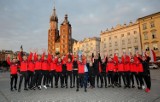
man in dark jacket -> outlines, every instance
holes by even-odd
[[[149,56],[145,57],[147,56],[143,56],[141,60],[141,58],[138,58],[142,64],[143,66],[143,76],[147,87],[145,91],[146,92],[150,92],[151,86],[151,79],[150,74],[149,65],[150,57]]]
[[[94,72],[97,83],[97,87],[99,88],[100,87],[99,84],[99,78],[101,82],[101,89],[102,87],[102,83],[103,79],[102,81],[101,71],[102,73],[101,66],[101,58],[99,53],[96,57],[95,55],[94,63],[93,61]],[[94,86],[95,84],[95,79],[94,81]]]
[[[104,58],[101,64],[102,72],[101,71],[102,79],[102,88],[104,83],[105,83],[105,88],[107,88],[107,80],[106,76],[107,78],[106,73],[106,67],[108,59],[106,56],[105,59]]]

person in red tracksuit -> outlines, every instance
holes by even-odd
[[[124,62],[123,64],[121,59],[119,59],[118,66],[118,83],[120,88],[121,86],[121,77],[123,80],[124,85],[126,85],[124,75]]]
[[[73,88],[72,84],[73,74],[72,72],[73,68],[73,63],[71,62],[74,62],[70,60],[72,59],[68,57],[68,60],[66,64],[67,70],[67,87],[68,85],[68,77],[70,77],[70,88]]]
[[[43,81],[43,86],[46,90],[48,86],[49,72],[49,63],[46,56],[44,54],[44,60],[42,57],[42,67]]]
[[[41,90],[41,86],[42,74],[42,62],[41,55],[37,55],[35,52],[34,56],[35,68],[35,70],[34,79],[32,83],[32,88],[35,89],[36,87],[40,90]]]
[[[60,77],[61,84],[61,88],[65,87],[63,85],[62,69],[62,61],[60,57],[59,56],[58,61],[56,65],[56,77],[55,81],[56,79],[55,83],[55,87],[58,88],[58,85],[59,79]]]
[[[114,62],[111,57],[109,57],[108,62],[106,68],[106,73],[108,73],[108,83],[109,83],[108,87],[112,86],[114,89],[114,71],[115,67]]]
[[[139,84],[138,89],[142,89],[143,86],[144,88],[144,83],[142,78],[143,76],[143,68],[142,64],[139,60],[138,58],[141,58],[139,54],[135,54],[137,55],[134,57],[135,64],[136,63],[137,72],[138,76],[137,74],[139,82],[140,86]]]
[[[20,78],[19,83],[18,92],[22,91],[21,90],[21,86],[23,79],[25,80],[24,83],[24,90],[28,90],[27,85],[27,81],[28,77],[27,79],[28,75],[27,71],[28,69],[28,65],[27,56],[24,55],[22,60],[21,53],[19,53],[18,58],[19,56],[20,66]]]
[[[81,83],[84,85],[84,91],[87,92],[87,80],[84,79],[85,71],[86,61],[83,59],[79,59],[78,64],[78,74],[77,87],[77,91],[76,89],[77,93],[79,91],[79,87]],[[81,81],[81,82],[80,83],[80,81]]]
[[[51,88],[53,88],[53,76],[55,78],[56,71],[55,73],[56,68],[57,58],[58,57],[53,57],[51,61],[50,62],[50,78]]]
[[[125,55],[124,58],[124,72],[126,84],[124,87],[124,88],[128,88],[126,87],[130,88],[130,57],[127,55]]]
[[[12,89],[14,88],[16,90],[17,90],[17,80],[18,78],[17,73],[18,65],[16,60],[18,59],[14,58],[10,61],[10,55],[8,55],[7,60],[7,62],[10,66],[10,88],[11,86],[10,90],[13,91],[15,91]],[[13,86],[13,82],[14,83],[14,87]]]
[[[135,78],[138,86],[139,84],[137,74],[137,69],[136,64],[133,57],[132,59],[131,57],[130,69],[130,73],[131,71],[130,77],[132,84],[132,88],[135,88],[134,81],[134,76]]]
[[[64,87],[68,88],[67,81],[68,83],[67,74],[67,68],[66,64],[67,60],[67,56],[65,55],[63,55],[62,58],[62,73],[61,71],[62,79],[62,85],[64,86],[60,86],[63,88]]]
[[[30,54],[28,57],[28,82],[27,80],[29,88],[31,89],[31,84],[33,80],[34,76],[34,69],[35,67],[33,53],[31,51]]]

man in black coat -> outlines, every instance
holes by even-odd
[[[147,87],[145,91],[148,92],[150,92],[151,86],[151,79],[150,74],[149,65],[150,57],[149,56],[145,57],[147,56],[143,56],[142,59],[138,57],[138,58],[142,64],[143,66],[143,76]]]
[[[100,67],[101,67],[101,59],[100,54],[99,54],[95,56],[93,64],[94,70],[95,78],[97,82],[97,87],[100,88],[102,88],[102,84],[103,82],[101,74],[102,71]],[[100,78],[101,86],[101,87],[99,85],[99,80]],[[94,81],[94,86],[95,84],[95,79]]]

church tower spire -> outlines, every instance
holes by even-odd
[[[56,14],[56,10],[55,5],[53,11],[53,12],[50,18],[50,22],[53,21],[54,21],[58,22],[58,18]]]

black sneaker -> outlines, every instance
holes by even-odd
[[[84,91],[87,92],[86,88]]]
[[[142,90],[142,89],[141,85],[138,89]]]
[[[55,88],[58,88],[58,86],[55,86]]]
[[[73,88],[73,86],[70,86],[70,88]]]
[[[18,88],[18,92],[21,92],[20,88],[19,90]]]
[[[132,88],[135,88],[134,84],[133,86],[132,84]]]
[[[25,87],[24,90],[28,91],[27,87],[26,89]]]
[[[16,89],[18,88],[14,87],[15,90],[18,90]]]
[[[38,86],[37,88],[40,90],[41,90],[41,87]]]
[[[128,87],[129,88],[131,88],[130,84]]]
[[[11,90],[12,91],[14,91],[12,87]]]
[[[75,90],[78,92],[79,90],[80,89]]]
[[[49,87],[48,83],[46,86],[47,87]]]

